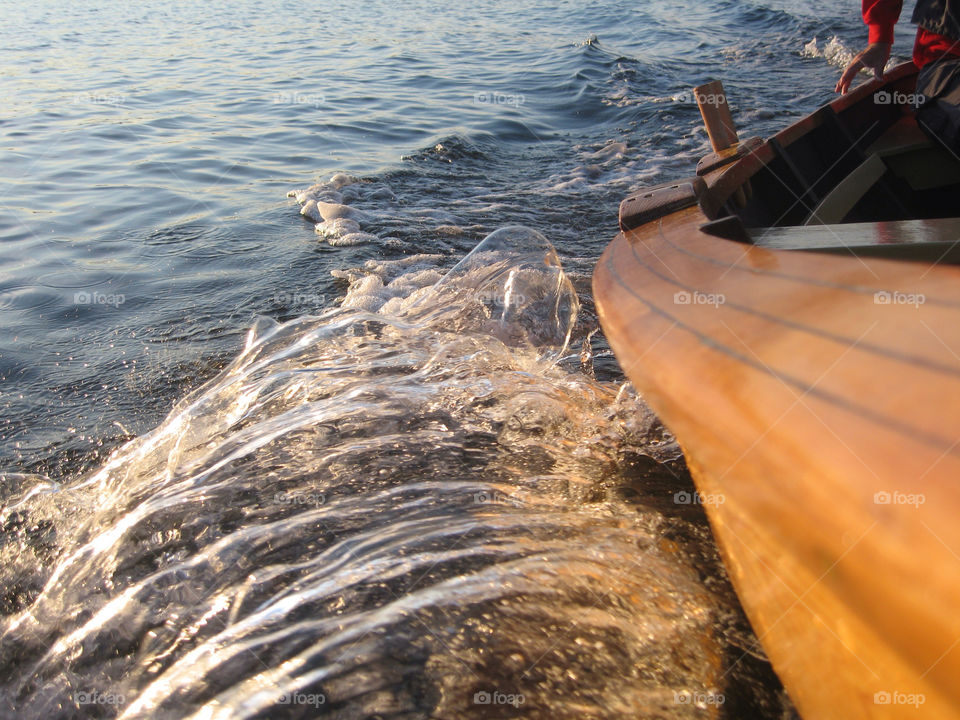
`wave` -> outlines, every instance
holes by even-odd
[[[2,571],[8,609],[0,637],[0,705],[26,719],[80,717],[92,710],[120,718],[310,716],[324,710],[345,717],[481,716],[499,698],[551,717],[697,714],[676,693],[714,692],[723,679],[722,657],[749,635],[715,557],[703,552],[707,527],[677,515],[677,505],[630,501],[617,487],[674,487],[679,447],[628,387],[595,381],[577,368],[578,299],[551,245],[536,231],[516,227],[497,230],[438,281],[424,256],[381,271],[381,286],[392,290],[375,312],[343,306],[283,323],[263,319],[250,331],[243,351],[217,378],[182,400],[158,428],[124,446],[102,468],[75,484],[59,487],[28,477],[0,512]],[[345,298],[370,292],[358,277]],[[690,558],[676,551],[677,543],[702,548]]]

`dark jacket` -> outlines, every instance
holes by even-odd
[[[960,3],[956,0],[918,0],[917,4],[911,19],[913,23],[930,32],[945,36],[956,41],[960,41]]]

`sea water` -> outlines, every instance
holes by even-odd
[[[733,595],[675,442],[625,381],[598,328],[589,287],[592,265],[616,230],[616,205],[633,188],[689,174],[708,147],[690,87],[723,78],[742,135],[769,135],[829,99],[841,65],[865,38],[856,2],[647,2],[339,3],[327,6],[272,1],[231,3],[140,3],[0,3],[0,257],[0,717],[405,717],[789,717],[793,711]],[[896,52],[909,56],[909,31],[902,30]]]

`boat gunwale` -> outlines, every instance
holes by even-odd
[[[776,145],[786,150],[797,141],[824,124],[828,113],[840,114],[853,108],[884,88],[907,83],[912,87],[918,70],[912,61],[897,65],[881,79],[873,78],[788,126],[732,162],[704,175],[707,189],[701,204],[709,221],[722,217],[722,209],[740,188],[777,157]]]

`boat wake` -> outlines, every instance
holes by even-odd
[[[496,231],[444,277],[414,257],[394,277],[357,275],[342,307],[280,324],[264,319],[251,330],[241,353],[218,377],[181,401],[158,428],[121,448],[100,470],[71,485],[35,484],[23,478],[0,514],[4,618],[0,627],[0,712],[24,718],[121,717],[482,717],[699,717],[705,702],[719,708],[730,695],[752,641],[712,549],[698,507],[675,503],[679,448],[629,388],[594,380],[569,349],[582,339],[577,297],[549,242],[535,231],[514,227]]]

